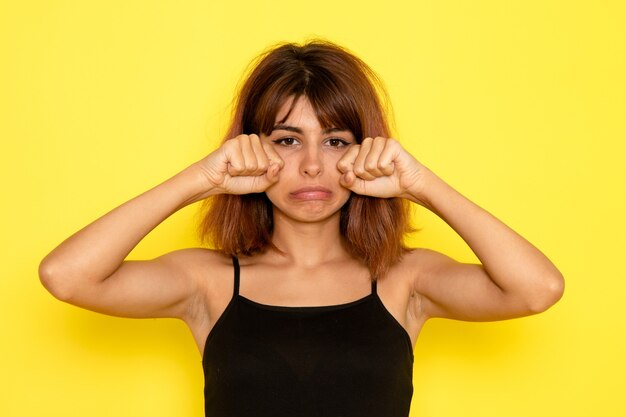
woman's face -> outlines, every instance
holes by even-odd
[[[279,181],[267,190],[266,194],[274,206],[274,216],[282,215],[301,222],[313,222],[322,221],[339,214],[339,210],[347,202],[351,192],[339,184],[341,174],[337,167],[337,163],[351,145],[356,143],[354,135],[349,131],[336,128],[322,128],[307,97],[301,97],[294,105],[287,119],[283,120],[291,107],[292,99],[287,100],[278,111],[277,120],[270,136],[262,135],[263,142],[269,144],[284,161],[284,166],[280,173]]]

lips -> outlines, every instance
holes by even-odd
[[[332,191],[326,188],[319,186],[314,186],[310,187],[304,187],[290,193],[290,197],[296,200],[300,200],[304,201],[311,200],[326,200],[330,199],[332,195]]]

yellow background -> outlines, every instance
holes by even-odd
[[[496,214],[542,249],[562,270],[567,282],[564,300],[543,315],[500,323],[428,322],[417,344],[412,417],[626,416],[626,312],[623,301],[626,290],[626,127],[626,15],[623,1],[468,0],[464,1],[273,1],[67,1],[1,0],[0,13],[1,262],[0,267],[0,416],[202,416],[202,381],[199,353],[183,323],[172,320],[132,320],[107,317],[59,303],[43,290],[37,279],[37,262],[65,237],[116,205],[149,188],[206,154],[222,135],[234,87],[249,59],[274,42],[320,36],[347,46],[371,65],[386,81],[395,110],[398,137],[419,159],[466,195]],[[170,250],[196,245],[194,230],[196,206],[179,212],[152,233],[132,254],[133,258],[153,257]],[[424,229],[413,238],[413,243],[442,251],[464,261],[474,258],[459,238],[434,216],[418,209],[416,223]]]

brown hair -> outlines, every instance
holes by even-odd
[[[243,134],[271,134],[280,106],[292,96],[294,105],[299,97],[304,96],[309,100],[323,128],[336,127],[351,131],[359,144],[364,137],[389,136],[390,131],[382,99],[387,104],[387,95],[378,77],[364,62],[343,48],[326,41],[311,41],[301,46],[296,44],[284,44],[273,47],[257,58],[235,101],[232,121],[224,140]],[[340,212],[340,231],[347,249],[368,267],[373,278],[381,277],[404,253],[403,236],[408,231],[409,207],[406,201],[398,198],[384,199],[352,194]],[[204,241],[209,241],[218,250],[230,255],[253,255],[272,247],[273,216],[272,205],[265,193],[241,195],[218,195],[205,202],[206,211],[199,230]]]

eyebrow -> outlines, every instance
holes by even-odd
[[[288,125],[284,124],[277,124],[272,128],[272,132],[278,130],[282,130],[296,133],[301,134],[303,134],[303,130],[298,127]],[[339,128],[335,127],[331,127],[323,130],[324,135],[325,134],[337,132],[344,132],[349,130],[347,129]]]

